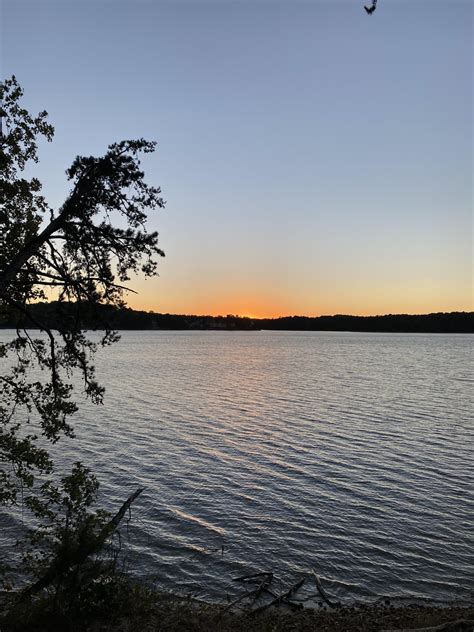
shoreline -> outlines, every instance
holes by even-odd
[[[457,622],[453,631],[465,631],[474,632],[474,602],[457,601],[420,603],[425,600],[407,598],[395,600],[382,597],[371,603],[358,601],[330,606],[320,600],[319,607],[305,607],[301,604],[282,601],[279,605],[271,606],[264,610],[247,606],[233,610],[227,605],[209,603],[197,599],[193,600],[162,595],[165,604],[160,613],[163,626],[156,629],[175,631],[183,629],[200,631],[205,629],[232,632],[242,630],[249,632],[288,632],[297,630],[301,632],[389,632],[409,629],[424,630]],[[183,616],[186,621],[186,627],[180,628]],[[450,632],[452,627],[448,627],[445,632]],[[169,602],[166,607],[166,598]]]
[[[29,321],[15,313],[6,311],[0,318],[0,328],[14,328],[28,324],[28,328],[34,329],[34,323],[54,329],[67,318],[73,319],[81,329],[100,330],[105,329],[105,322],[112,330],[123,331],[295,331],[379,333],[397,333],[470,334],[474,333],[474,312],[457,311],[453,312],[435,312],[424,314],[395,314],[363,315],[341,314],[313,316],[293,315],[264,318],[234,315],[178,314],[148,312],[126,308],[117,309],[106,305],[100,306],[99,315],[83,306],[79,308],[76,303],[60,303],[54,302],[48,303],[41,302],[28,304],[27,311],[33,318]]]
[[[334,607],[321,606],[316,608],[306,608],[285,603],[260,611],[246,607],[233,610],[227,605],[209,603],[198,599],[150,590],[139,584],[127,583],[127,590],[118,597],[114,595],[104,602],[101,611],[80,616],[76,613],[54,613],[43,608],[41,599],[35,600],[29,605],[22,604],[22,615],[3,619],[0,612],[0,632],[209,632],[309,632],[404,632],[408,630],[423,632],[474,632],[474,603],[459,602],[455,601],[443,604],[399,603],[382,598],[371,604],[360,602]],[[8,592],[7,603],[14,594]],[[119,600],[120,608],[115,602]]]

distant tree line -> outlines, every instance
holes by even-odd
[[[280,330],[319,331],[385,332],[428,333],[474,333],[474,312],[452,312],[448,313],[440,312],[422,315],[395,314],[371,316],[362,316],[340,315],[313,317],[295,316],[260,320],[261,328]]]
[[[117,330],[248,330],[333,331],[373,332],[443,333],[474,333],[474,312],[442,312],[423,315],[393,314],[377,316],[360,316],[342,315],[311,317],[301,316],[257,319],[233,315],[219,316],[181,315],[156,313],[103,305],[99,310],[97,304],[89,309],[82,302],[79,315],[75,302],[35,302],[26,308],[31,318],[4,307],[0,314],[0,328],[32,327],[31,322],[47,323],[50,329],[62,329],[67,323],[84,330],[103,329],[110,326]]]

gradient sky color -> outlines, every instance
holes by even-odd
[[[362,0],[215,1],[61,0],[1,1],[1,76],[16,75],[25,90],[25,104],[33,110],[47,109],[57,132],[53,144],[43,146],[37,171],[50,202],[58,207],[69,190],[64,171],[76,154],[102,154],[109,142],[141,136],[159,141],[158,152],[144,162],[148,181],[161,185],[167,208],[150,219],[150,227],[158,230],[166,257],[160,264],[160,277],[152,280],[134,279],[130,285],[140,293],[129,297],[131,307],[162,312],[251,315],[416,313],[473,309],[472,212],[472,4],[470,0],[380,0],[374,16],[366,16]]]

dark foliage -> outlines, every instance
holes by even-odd
[[[433,313],[424,315],[396,315],[362,316],[340,315],[315,317],[293,316],[270,319],[258,319],[232,315],[222,316],[175,315],[133,310],[125,307],[103,306],[99,307],[100,319],[97,319],[97,306],[88,308],[84,303],[80,308],[81,327],[88,329],[100,328],[100,321],[108,322],[117,330],[263,330],[382,332],[433,333],[474,333],[474,312]],[[67,318],[73,320],[77,319],[78,306],[74,303],[35,303],[27,308],[35,320],[47,322],[52,329],[60,327],[61,319]],[[0,327],[11,328],[27,323],[26,318],[21,314],[19,321],[16,314],[4,312],[0,317]]]
[[[0,84],[1,117],[0,150],[0,321],[14,323],[15,332],[10,343],[0,343],[0,357],[3,369],[0,378],[0,505],[16,504],[20,499],[38,522],[29,539],[33,547],[25,551],[24,560],[35,574],[48,564],[64,565],[82,542],[93,537],[105,520],[105,515],[91,509],[97,489],[97,482],[93,474],[76,462],[71,474],[54,483],[54,464],[48,450],[48,442],[55,443],[64,435],[73,436],[71,417],[78,409],[73,397],[72,374],[81,375],[84,396],[99,405],[105,389],[96,380],[92,357],[98,348],[115,342],[119,337],[106,315],[124,307],[124,285],[131,274],[139,272],[147,276],[156,274],[156,259],[164,254],[158,246],[158,233],[146,230],[147,214],[165,206],[159,188],[146,184],[140,164],[141,155],[155,151],[155,143],[144,140],[126,140],[110,145],[103,157],[77,156],[65,174],[71,183],[70,193],[61,208],[52,209],[41,194],[42,186],[38,179],[25,177],[25,168],[38,161],[38,142],[41,137],[51,142],[54,131],[44,111],[34,116],[21,106],[22,90],[14,76]],[[102,331],[94,343],[83,329],[86,324]],[[35,306],[35,302],[55,298],[46,310]],[[35,484],[38,474],[42,482]]]

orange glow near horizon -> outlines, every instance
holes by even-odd
[[[389,310],[359,311],[341,309],[337,310],[316,312],[304,312],[299,310],[267,312],[241,312],[237,310],[226,309],[218,310],[195,310],[191,309],[183,310],[178,309],[174,310],[168,309],[154,309],[143,306],[136,306],[128,305],[128,307],[138,311],[150,311],[159,314],[166,314],[194,316],[222,316],[233,315],[241,318],[258,319],[274,319],[294,316],[298,316],[314,318],[322,316],[333,316],[337,315],[354,316],[369,316],[400,315],[404,314],[411,315],[423,315],[435,313],[470,312],[474,311],[472,307],[461,308],[457,307],[434,308],[430,309],[420,310],[406,308],[397,310]]]
[[[288,300],[266,302],[263,297],[257,300],[253,299],[238,298],[232,299],[188,302],[184,300],[175,302],[150,295],[132,295],[127,302],[128,306],[136,310],[151,311],[158,313],[222,316],[230,314],[242,317],[255,318],[275,318],[295,315],[313,317],[340,314],[364,316],[392,314],[425,314],[439,312],[450,312],[473,311],[472,300],[459,300],[454,297],[450,300],[443,300],[439,297],[434,297],[430,300],[421,298],[417,300],[412,300],[407,296],[402,300],[383,301],[378,297],[364,301],[364,307],[357,301],[345,300],[321,300],[318,306],[305,301],[300,302]]]
[[[374,18],[366,18],[363,2],[280,2],[276,10],[271,2],[28,2],[19,0],[2,3],[4,71],[19,77],[32,113],[47,108],[56,131],[53,143],[40,142],[40,160],[31,172],[44,186],[43,192],[54,213],[60,210],[73,185],[64,172],[76,155],[102,156],[111,142],[142,137],[157,141],[156,151],[141,157],[145,183],[162,190],[165,208],[137,207],[147,211],[146,230],[157,235],[166,257],[157,257],[158,277],[146,279],[138,274],[122,282],[134,290],[123,297],[130,308],[156,313],[261,317],[347,315],[421,314],[473,310],[473,235],[472,2],[449,2],[411,3],[409,20],[403,2],[387,2]],[[109,214],[113,227],[127,228],[121,206]],[[139,239],[138,252],[148,252],[150,242]],[[105,218],[98,201],[94,222]],[[85,31],[87,35],[87,55],[83,55]],[[39,80],[38,68],[48,68]]]
[[[194,266],[188,261],[163,260],[159,276],[146,280],[141,277],[132,278],[129,284],[137,293],[125,297],[130,308],[159,313],[224,316],[229,314],[259,318],[273,318],[292,315],[313,316],[341,314],[365,316],[391,314],[424,314],[438,312],[473,311],[472,267],[470,263],[470,253],[465,253],[450,270],[444,270],[442,266],[420,265],[416,267],[402,260],[395,268],[386,266],[383,261],[377,266],[371,261],[358,260],[358,266],[349,261],[344,265],[293,265],[293,259],[271,268],[259,261],[247,265],[231,257],[219,256],[219,265]]]

